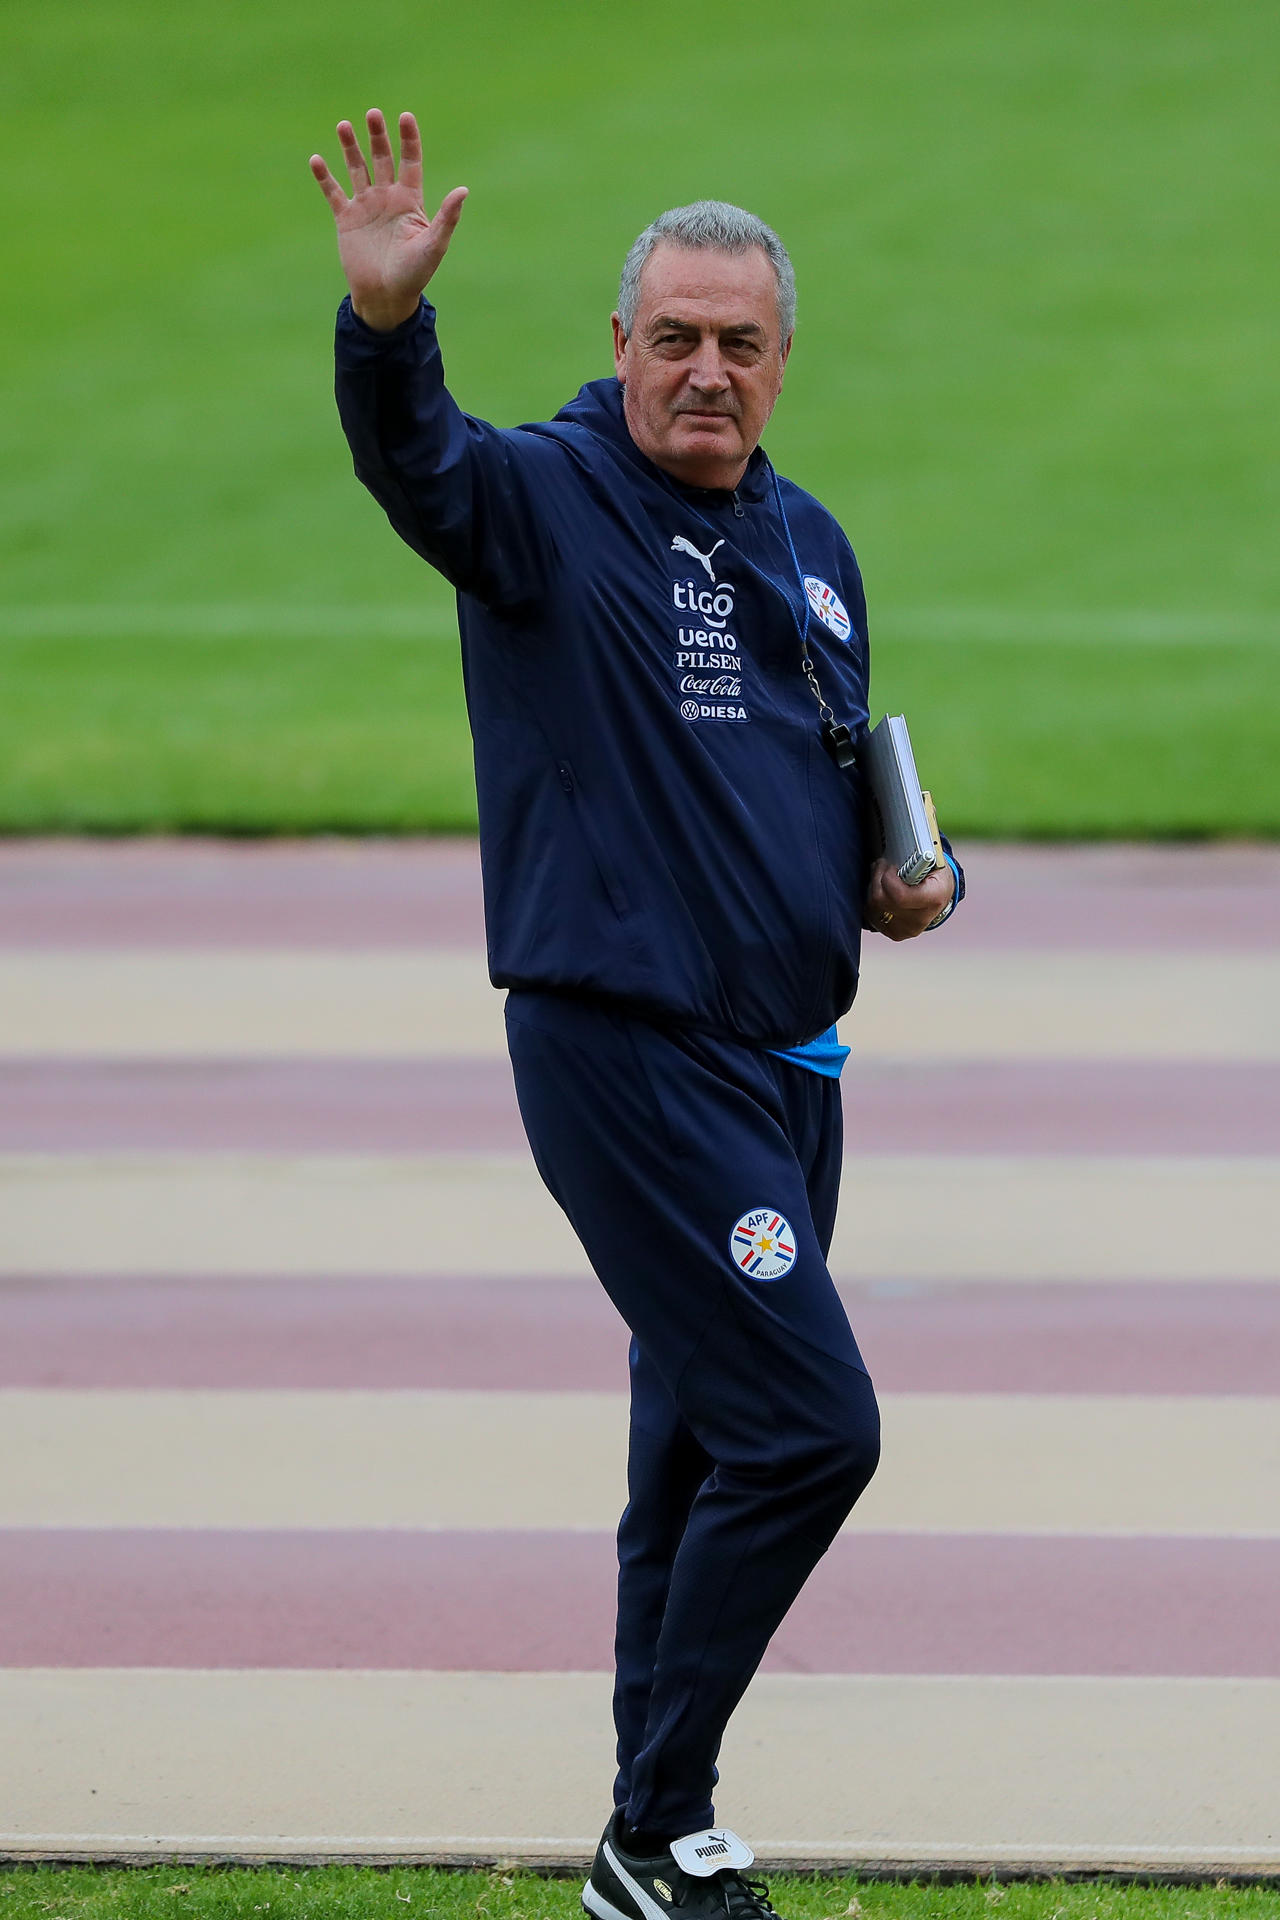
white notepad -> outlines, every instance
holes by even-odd
[[[881,849],[905,883],[918,885],[936,865],[936,849],[905,718],[885,715],[870,733],[862,754],[881,835]]]

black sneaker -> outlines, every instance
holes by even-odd
[[[744,1879],[741,1869],[754,1863],[750,1848],[728,1829],[714,1828],[680,1838],[658,1857],[640,1857],[627,1853],[620,1842],[624,1816],[618,1810],[604,1833],[582,1896],[583,1909],[596,1920],[678,1920],[778,1920],[764,1882]]]

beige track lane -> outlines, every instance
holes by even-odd
[[[0,1797],[3,1851],[296,1853],[580,1855],[591,1848],[607,1813],[612,1770],[608,1676],[334,1672],[40,1671],[0,1673]],[[762,1676],[751,1687],[724,1742],[717,1810],[766,1857],[980,1861],[1272,1868],[1280,1861],[1273,1788],[1280,1766],[1280,1681]]]
[[[626,1396],[601,1393],[11,1390],[0,1393],[0,1525],[12,1527],[612,1528],[625,1495]],[[1172,1534],[1280,1533],[1280,1397],[901,1394],[884,1396],[884,1464],[849,1523],[855,1529]]]
[[[588,1274],[583,1252],[527,1156],[209,1154],[0,1155],[0,1274],[207,1275],[291,1274],[536,1276]],[[1269,1157],[981,1156],[865,1156],[847,1163],[831,1265],[842,1280],[891,1273],[903,1278],[1038,1280],[1106,1279],[1193,1280],[1280,1278],[1279,1161]]]
[[[0,1054],[117,1058],[296,1056],[390,1058],[489,1055],[505,1052],[501,996],[489,987],[481,954],[441,950],[347,952],[106,950],[0,951]],[[868,940],[861,995],[842,1032],[863,1057],[941,1060],[1031,1058],[1262,1061],[1280,1060],[1280,963],[1268,955],[1098,952],[966,953],[928,942],[904,949]]]
[[[483,954],[452,950],[341,952],[282,950],[145,950],[0,952],[0,1053],[88,1058],[413,1057],[491,1056],[505,1051],[502,995],[489,986]]]

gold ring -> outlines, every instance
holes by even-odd
[[[883,927],[887,927],[892,921],[894,916],[891,910],[885,910],[883,914],[881,923]]]

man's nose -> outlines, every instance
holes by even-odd
[[[703,392],[722,392],[730,385],[726,364],[718,343],[714,341],[706,341],[701,344],[688,368],[688,377],[691,385]]]

